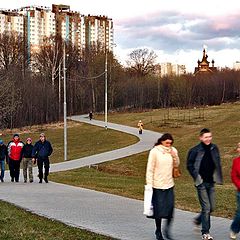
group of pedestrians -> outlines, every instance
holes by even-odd
[[[29,183],[32,183],[34,179],[33,178],[33,164],[37,163],[38,171],[39,183],[42,183],[43,178],[45,182],[48,183],[48,178],[50,165],[49,158],[53,151],[51,144],[46,138],[45,134],[43,133],[40,134],[39,139],[33,146],[31,137],[27,138],[25,143],[21,140],[19,134],[13,134],[13,138],[6,146],[0,138],[0,156],[1,174],[0,178],[1,182],[4,182],[5,166],[5,160],[8,165],[10,173],[11,182],[19,182],[20,166],[22,161],[22,165],[24,182],[25,184],[29,178]],[[43,166],[45,170],[43,175]]]
[[[149,154],[146,172],[146,187],[152,188],[152,206],[153,210],[148,217],[155,219],[156,229],[155,234],[157,240],[162,240],[166,239],[170,240],[174,239],[171,233],[171,227],[173,218],[174,206],[174,188],[173,167],[174,163],[180,164],[180,162],[177,149],[172,146],[174,141],[172,135],[168,133],[161,136]],[[222,184],[223,180],[220,154],[217,145],[212,143],[212,134],[210,130],[205,128],[200,131],[199,137],[200,143],[189,150],[187,156],[187,170],[193,179],[201,209],[201,212],[193,220],[193,224],[197,227],[201,227],[201,240],[213,240],[213,238],[210,234],[210,226],[211,228],[210,216],[215,207],[215,184]],[[233,160],[232,170],[231,174],[233,182],[237,188],[237,209],[236,214],[230,229],[230,239],[237,239],[237,235],[240,230],[240,156]],[[239,142],[237,149],[238,154],[240,155],[240,144]],[[166,219],[164,227],[162,227],[162,219]]]

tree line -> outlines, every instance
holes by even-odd
[[[38,51],[30,55],[26,39],[14,33],[4,33],[0,35],[0,120],[1,128],[11,128],[59,121],[63,120],[63,44],[66,44],[66,61],[67,105],[68,115],[82,114],[90,111],[103,113],[105,97],[105,62],[107,53],[108,93],[108,104],[109,110],[120,111],[139,109],[167,108],[171,107],[188,108],[196,106],[220,104],[226,102],[239,100],[240,92],[240,72],[225,68],[213,74],[188,74],[180,76],[169,76],[161,77],[156,72],[156,61],[157,55],[149,49],[137,49],[131,52],[126,66],[122,65],[115,57],[112,52],[106,52],[100,44],[96,44],[84,49],[78,49],[69,42],[64,43],[62,39],[54,37],[46,38]]]

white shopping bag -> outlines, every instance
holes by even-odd
[[[145,185],[144,194],[144,210],[143,214],[150,217],[151,216],[153,216],[153,212],[152,199],[153,189],[151,185]]]

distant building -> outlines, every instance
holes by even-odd
[[[172,64],[169,62],[165,62],[167,63],[162,63],[160,64],[161,68],[161,77],[169,75],[172,75]]]
[[[236,70],[240,70],[240,62],[238,61],[236,61],[233,65],[233,69]]]
[[[198,60],[198,66],[196,67],[195,68],[194,74],[205,73],[212,73],[217,71],[217,69],[218,68],[214,67],[214,62],[215,64],[214,60],[211,61],[212,65],[211,67],[209,66],[210,62],[207,60],[208,56],[206,53],[205,47],[203,50],[203,54],[202,61]]]
[[[85,16],[76,11],[70,10],[70,6],[61,4],[57,5],[52,3],[52,9],[44,6],[28,6],[13,10],[0,10],[0,33],[11,32],[15,32],[20,35],[24,36],[27,40],[29,57],[31,52],[38,51],[39,47],[43,44],[46,37],[55,36],[59,36],[65,41],[71,41],[80,51],[85,48],[93,46],[100,46],[105,50],[113,51],[113,40],[113,23],[112,19],[105,16]]]
[[[161,77],[168,76],[172,76],[172,75],[176,76],[180,76],[181,75],[186,74],[186,69],[185,65],[173,64],[169,62],[165,62],[167,63],[161,63],[160,66],[160,73]]]
[[[173,64],[172,67],[172,74],[178,76],[185,74],[186,74],[186,66],[185,65]]]
[[[17,10],[20,14],[24,16],[24,21],[25,29],[24,29],[29,51],[36,51],[40,48],[38,47],[43,44],[44,38],[45,37],[49,37],[56,34],[55,21],[55,15],[51,10],[50,8],[44,7],[30,6],[26,6],[28,7],[23,7]]]
[[[112,51],[114,46],[113,41],[113,24],[112,19],[110,19],[105,16],[91,16],[89,15],[84,17],[85,31],[85,46],[96,46],[100,43],[100,48],[105,48],[106,46],[106,49]]]
[[[21,14],[15,11],[7,10],[0,10],[0,32],[1,34],[5,32],[17,32],[18,34],[23,36],[24,32],[24,16]]]

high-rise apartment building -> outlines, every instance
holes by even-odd
[[[9,32],[15,32],[21,35],[25,34],[24,33],[24,16],[21,14],[15,11],[7,10],[0,10],[0,33]]]
[[[52,7],[52,11],[55,15],[56,23],[56,36],[60,37],[67,42],[70,41],[76,46],[79,48],[83,47],[82,46],[82,40],[81,42],[82,34],[82,27],[81,23],[83,19],[79,12],[75,12],[70,10],[70,6],[68,5],[57,5],[53,4]]]
[[[15,31],[19,34],[23,34],[26,36],[28,45],[31,51],[37,51],[42,43],[43,44],[45,38],[52,36],[59,36],[66,42],[70,41],[81,50],[87,47],[96,46],[101,46],[105,49],[112,51],[113,47],[113,20],[105,16],[85,16],[80,14],[80,12],[70,10],[70,5],[57,5],[53,4],[52,9],[42,6],[28,6],[15,10],[0,10],[0,33],[7,31]]]
[[[106,49],[110,51],[112,51],[113,47],[113,24],[112,19],[110,19],[105,16],[91,16],[89,15],[84,17],[85,29],[85,46],[90,46],[97,45],[101,48]]]
[[[20,9],[18,9],[18,12],[22,14],[24,16],[25,24],[25,32],[27,39],[28,46],[30,47],[31,51],[37,51],[39,47],[43,42],[45,37],[49,37],[56,34],[55,21],[55,16],[49,8],[45,7],[28,6]]]

